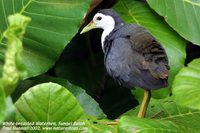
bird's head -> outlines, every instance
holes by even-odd
[[[89,24],[85,27],[83,29],[80,34],[81,34],[96,28],[100,28],[104,30],[111,29],[113,29],[119,25],[125,24],[124,23],[116,12],[111,9],[103,9],[101,10],[95,14],[93,18]]]

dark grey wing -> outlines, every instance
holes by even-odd
[[[131,32],[130,37],[131,45],[133,50],[138,52],[144,59],[141,63],[140,61],[141,68],[149,70],[153,77],[154,76],[156,78],[167,79],[168,77],[168,72],[169,68],[168,63],[168,59],[166,53],[164,49],[160,44],[148,31],[141,27],[136,27],[134,30],[138,32]]]

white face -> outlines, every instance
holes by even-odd
[[[112,29],[114,28],[115,24],[115,23],[114,19],[110,16],[99,13],[97,13],[93,18],[93,22],[95,23],[97,28],[101,28],[105,30]]]

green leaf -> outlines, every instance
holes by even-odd
[[[167,98],[169,99],[160,100],[155,102],[150,106],[149,111],[147,115],[150,118],[155,118],[163,120],[168,120],[173,122],[178,125],[183,126],[187,128],[189,128],[193,130],[199,130],[200,132],[200,123],[197,121],[200,121],[200,110],[196,109],[192,109],[187,107],[178,105],[178,104],[171,99]]]
[[[197,121],[200,121],[200,110],[196,109],[192,109],[187,107],[178,105],[177,103],[173,101],[172,97],[168,97],[168,98],[160,100],[152,99],[149,106],[147,111],[146,118],[157,119],[163,120],[167,120],[172,122],[180,126],[187,127],[185,128],[189,128],[192,130],[199,130],[200,132],[200,123]],[[138,112],[139,108],[138,106],[137,109],[128,111],[128,112],[123,115],[124,116],[136,116]]]
[[[135,132],[140,133],[148,133],[152,132],[157,133],[178,133],[176,132],[181,133],[199,133],[199,130],[192,130],[189,128],[182,126],[176,124],[170,121],[165,120],[161,120],[143,119],[135,117],[132,117],[124,116],[120,119],[119,128],[119,132],[122,133],[131,133]]]
[[[146,3],[133,0],[122,0],[118,2],[118,3],[114,8],[120,15],[125,22],[130,23],[134,23],[142,26],[149,30],[149,31],[163,46],[166,50],[169,59],[170,69],[170,73],[169,78],[170,84],[169,88],[170,88],[172,82],[177,72],[183,67],[186,54],[185,53],[185,45],[186,43],[184,39],[183,39],[166,24],[163,19],[156,14],[150,9]],[[170,89],[161,89],[153,92],[153,97],[160,98],[162,98],[170,94]]]
[[[2,121],[3,123],[4,117],[5,119],[6,109],[6,101],[5,94],[4,90],[0,84],[0,125]]]
[[[24,33],[25,35],[25,30],[27,26],[30,21],[30,18],[19,14],[14,14],[16,15],[10,15],[8,19],[9,25],[8,29],[3,33],[3,35],[6,39],[7,42],[5,54],[5,60],[3,66],[2,78],[0,79],[0,83],[4,89],[7,95],[8,95],[13,92],[19,80],[20,80],[25,77],[26,73],[26,69],[24,68],[24,64],[22,63],[21,54],[23,48],[22,45],[21,38],[22,40]]]
[[[166,22],[182,36],[188,40],[195,44],[200,45],[200,36],[199,38],[200,30],[200,23],[199,19],[200,13],[200,1],[198,0],[161,0],[163,1],[157,0],[147,0],[148,3],[151,7],[153,9],[160,15],[164,17]]]
[[[190,106],[188,107],[196,108],[200,109],[200,98],[199,100],[200,94],[200,90],[199,86],[200,78],[200,59],[197,59],[193,61],[186,67],[182,68],[178,74],[177,75],[175,79],[173,84],[173,88],[172,92],[174,97],[174,100],[181,105]]]
[[[60,78],[57,78],[45,75],[41,75],[41,76],[36,77],[22,81],[16,89],[12,96],[12,97],[14,100],[14,101],[18,99],[21,95],[23,93],[29,89],[32,86],[43,83],[49,82],[53,82],[61,85],[68,89],[76,98],[78,102],[79,102],[81,106],[84,110],[84,112],[88,115],[96,116],[97,117],[104,118],[105,116],[105,115],[102,110],[99,106],[99,105],[91,96],[87,94],[85,90],[84,90],[80,87],[72,84],[68,81],[64,79]]]
[[[63,86],[65,86],[76,98],[84,110],[87,115],[90,115],[98,117],[105,117],[105,115],[99,105],[91,96],[87,94],[85,90],[79,87],[72,84],[68,81],[60,78],[52,78],[54,82],[58,83]]]
[[[68,81],[64,79],[60,78],[55,78],[50,76],[44,75],[40,76],[39,76],[31,80],[32,83],[32,85],[40,83],[49,82],[53,82],[61,85],[68,89],[76,98],[77,100],[80,104],[84,110],[87,115],[90,115],[98,117],[105,117],[105,115],[99,106],[99,105],[91,96],[87,94],[85,90],[78,86],[72,84]],[[29,85],[30,85],[30,80],[26,82]],[[23,88],[26,87],[26,86],[23,86]],[[25,83],[24,81],[24,85],[25,85],[26,81]],[[22,85],[21,87],[18,89],[21,89]]]
[[[63,50],[64,48],[78,31],[80,23],[82,19],[86,13],[90,1],[88,0],[36,0],[38,1],[32,0],[0,0],[0,21],[1,19],[0,31],[4,31],[8,27],[8,23],[6,19],[8,15],[12,14],[17,13],[23,14],[30,17],[32,20],[30,24],[27,28],[27,32],[24,38],[23,43],[24,44],[23,59],[28,70],[28,78],[46,72],[55,62]],[[3,61],[3,56],[0,60]]]
[[[33,87],[31,88],[25,93],[21,96],[19,100],[15,103],[17,111],[17,121],[39,122],[71,122],[80,121],[85,122],[85,126],[88,125],[88,122],[85,114],[79,103],[77,101],[75,97],[65,88],[57,84],[53,83],[45,83]],[[55,125],[56,128],[60,125]],[[42,129],[41,132],[45,132]],[[67,128],[69,125],[68,126],[65,125]]]

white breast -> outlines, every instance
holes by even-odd
[[[104,47],[104,43],[106,36],[107,36],[111,33],[114,28],[114,25],[113,27],[107,28],[103,31],[101,38],[102,49]]]

